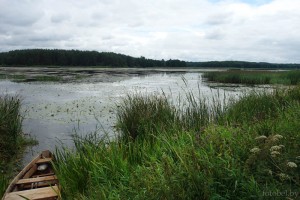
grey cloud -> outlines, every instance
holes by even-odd
[[[112,35],[106,35],[101,37],[103,41],[104,40],[110,40],[114,38]]]
[[[205,35],[205,38],[211,40],[220,40],[224,38],[225,36],[224,32],[222,30],[216,29],[218,30],[207,31]]]
[[[231,22],[231,13],[220,13],[212,15],[211,15],[207,18],[205,23],[208,25],[219,25],[226,24],[230,22]]]
[[[51,22],[56,23],[60,23],[71,18],[70,17],[68,14],[53,14],[55,15],[51,16]]]
[[[36,35],[30,36],[28,37],[28,41],[37,42],[45,42],[49,41],[47,42],[56,41],[63,41],[71,39],[69,38],[71,37],[67,35],[53,34],[41,34],[43,35],[38,35],[34,36]]]
[[[143,26],[144,24],[142,21],[138,20],[136,21],[134,21],[128,24],[129,27],[136,28]]]
[[[43,17],[44,13],[35,7],[29,2],[27,1],[22,2],[17,1],[1,0],[0,3],[0,23],[1,25],[5,24],[13,26],[29,26],[35,23],[42,17]]]
[[[99,20],[109,17],[107,16],[111,14],[102,13],[104,12],[100,11],[97,11],[93,13],[91,14],[93,15],[91,15],[93,19],[98,20]]]

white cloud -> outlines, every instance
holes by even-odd
[[[125,1],[115,0],[89,0],[83,1],[59,0],[41,0],[37,1],[29,0],[0,0],[0,50],[5,51],[20,48],[49,48],[80,49],[104,51],[113,51],[134,56],[143,56],[158,59],[176,58],[195,61],[218,60],[239,60],[277,62],[300,62],[300,58],[297,55],[300,49],[300,2],[296,0],[192,0],[129,0]]]

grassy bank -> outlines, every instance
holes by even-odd
[[[107,137],[101,137],[96,133],[83,137],[74,136],[75,150],[64,149],[56,152],[56,170],[62,189],[63,199],[269,199],[274,199],[274,196],[268,196],[270,192],[283,191],[299,192],[300,182],[300,133],[300,87],[289,90],[257,93],[253,92],[242,97],[237,101],[231,100],[223,106],[218,102],[212,108],[205,99],[197,98],[191,94],[187,94],[187,103],[183,106],[176,108],[164,97],[136,95],[130,95],[119,105],[117,117],[120,134],[117,140],[111,140]]]
[[[207,79],[208,81],[224,83],[247,84],[253,85],[258,84],[277,84],[292,85],[296,85],[300,83],[300,72],[299,70],[287,71],[275,72],[277,71],[257,71],[235,70],[227,70],[229,71],[208,72],[204,73],[203,77]]]
[[[12,175],[16,166],[16,161],[20,156],[24,150],[27,145],[36,143],[37,142],[29,138],[25,138],[22,133],[22,121],[23,119],[20,113],[21,102],[18,96],[11,97],[9,96],[0,96],[0,197],[3,194]]]

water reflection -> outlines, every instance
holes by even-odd
[[[127,94],[133,92],[152,93],[161,94],[163,90],[170,100],[178,99],[178,95],[184,96],[184,91],[190,90],[196,94],[200,91],[202,95],[209,99],[218,93],[222,99],[224,95],[236,95],[246,88],[241,87],[221,88],[211,88],[202,80],[200,72],[164,73],[160,73],[151,74],[140,76],[134,76],[113,82],[90,82],[54,83],[37,82],[31,83],[16,83],[6,80],[0,82],[0,93],[19,94],[23,99],[23,113],[25,117],[23,125],[23,131],[30,134],[38,140],[39,144],[31,149],[25,157],[24,162],[28,161],[41,150],[48,149],[53,151],[60,141],[67,146],[72,146],[71,135],[75,129],[79,128],[82,135],[95,130],[97,126],[111,134],[115,134],[113,127],[116,119],[115,114],[115,105]]]

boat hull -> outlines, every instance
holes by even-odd
[[[49,150],[44,151],[35,158],[25,167],[22,170],[11,182],[6,191],[2,199],[2,200],[35,199],[40,199],[47,200],[58,199],[60,195],[59,190],[58,180],[55,174],[52,166],[52,162],[54,158]]]

